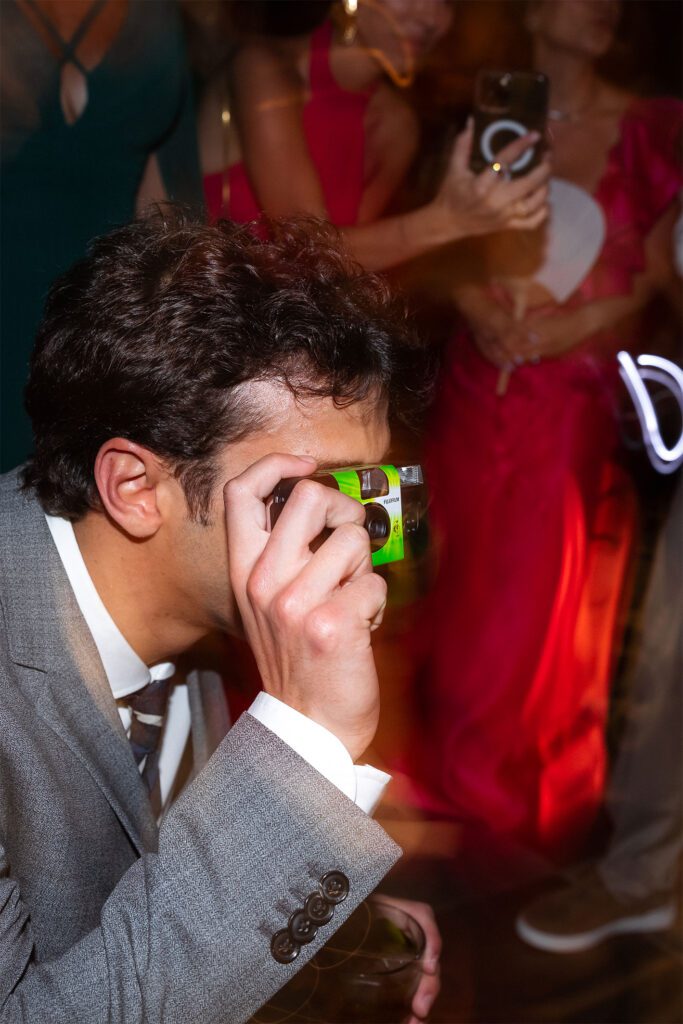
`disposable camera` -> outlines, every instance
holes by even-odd
[[[365,505],[365,526],[370,536],[373,566],[377,566],[402,560],[408,555],[417,553],[426,534],[426,515],[427,509],[426,490],[421,466],[414,464],[405,466],[380,465],[324,469],[307,478],[297,477],[283,479],[274,490],[270,506],[270,524],[273,528],[296,484],[303,479],[312,479],[350,496]]]

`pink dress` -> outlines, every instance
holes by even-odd
[[[609,692],[636,519],[634,488],[619,462],[618,411],[622,393],[614,355],[620,347],[638,348],[642,339],[602,335],[562,358],[524,366],[513,372],[506,395],[496,397],[497,370],[480,356],[465,331],[453,340],[429,434],[427,460],[435,523],[443,544],[438,580],[423,618],[415,693],[416,728],[408,768],[420,804],[431,812],[476,821],[544,848],[555,848],[587,828],[602,797],[606,766],[604,736]],[[635,102],[628,111],[594,197],[604,213],[606,237],[594,267],[562,308],[569,309],[598,298],[629,293],[634,275],[644,267],[644,239],[682,186],[676,146],[681,134],[681,103],[663,99]]]
[[[353,92],[342,89],[333,77],[330,66],[330,51],[333,30],[331,22],[327,21],[314,32],[311,38],[309,77],[310,95],[303,109],[303,128],[310,155],[319,176],[330,221],[340,228],[356,224],[364,186],[365,134],[365,114],[374,90]],[[241,223],[258,219],[262,211],[252,189],[245,163],[239,162],[222,172],[204,176],[205,197],[210,218],[227,217]],[[273,173],[286,175],[291,170],[286,166],[273,168]],[[223,202],[224,185],[227,173],[227,209]]]

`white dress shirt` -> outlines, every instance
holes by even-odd
[[[170,678],[175,672],[175,666],[168,662],[148,667],[135,652],[116,625],[101,599],[87,570],[71,522],[58,517],[46,516],[47,523],[80,609],[93,638],[114,697],[118,702],[145,686],[153,679]],[[247,711],[274,733],[367,813],[372,813],[390,779],[389,775],[368,765],[354,765],[348,752],[339,739],[327,729],[265,692],[261,692]],[[162,734],[159,761],[161,804],[166,805],[189,737],[191,721],[187,682],[177,681],[171,691]],[[119,702],[119,713],[127,735],[130,728],[131,712],[128,706]]]

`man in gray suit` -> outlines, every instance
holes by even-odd
[[[118,230],[102,240],[51,291],[37,339],[26,400],[34,424],[35,454],[20,474],[9,474],[0,484],[0,1021],[60,1024],[243,1022],[308,960],[380,880],[401,853],[369,815],[387,779],[381,772],[354,764],[373,738],[380,706],[370,640],[385,604],[385,584],[372,570],[361,505],[312,481],[298,484],[271,533],[266,502],[281,477],[308,476],[320,465],[380,462],[388,444],[389,405],[419,391],[406,324],[377,280],[349,271],[326,235],[291,227],[275,229],[267,242],[229,224],[205,228],[168,213]],[[265,690],[230,731],[221,680],[204,665],[196,644],[217,631],[245,634],[255,655]],[[429,925],[426,973],[412,1007],[425,1014],[438,986],[438,941]]]

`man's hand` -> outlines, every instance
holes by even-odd
[[[309,475],[317,468],[314,461],[289,455],[268,455],[228,483],[224,490],[231,583],[247,638],[255,656],[266,691],[330,730],[342,741],[355,761],[375,735],[379,713],[379,688],[369,635],[381,622],[386,600],[386,583],[372,571],[369,537],[363,525],[364,507],[347,496],[314,481],[301,481],[293,490],[271,534],[268,528],[266,501],[282,478]],[[325,529],[332,532],[314,553],[310,546]]]
[[[407,1024],[415,1024],[427,1017],[440,989],[440,967],[439,962],[442,946],[441,938],[432,909],[428,904],[420,902],[396,898],[378,894],[377,898],[383,903],[390,904],[410,915],[420,924],[425,935],[426,943],[421,965],[423,974],[413,999],[411,1008],[413,1013]]]

